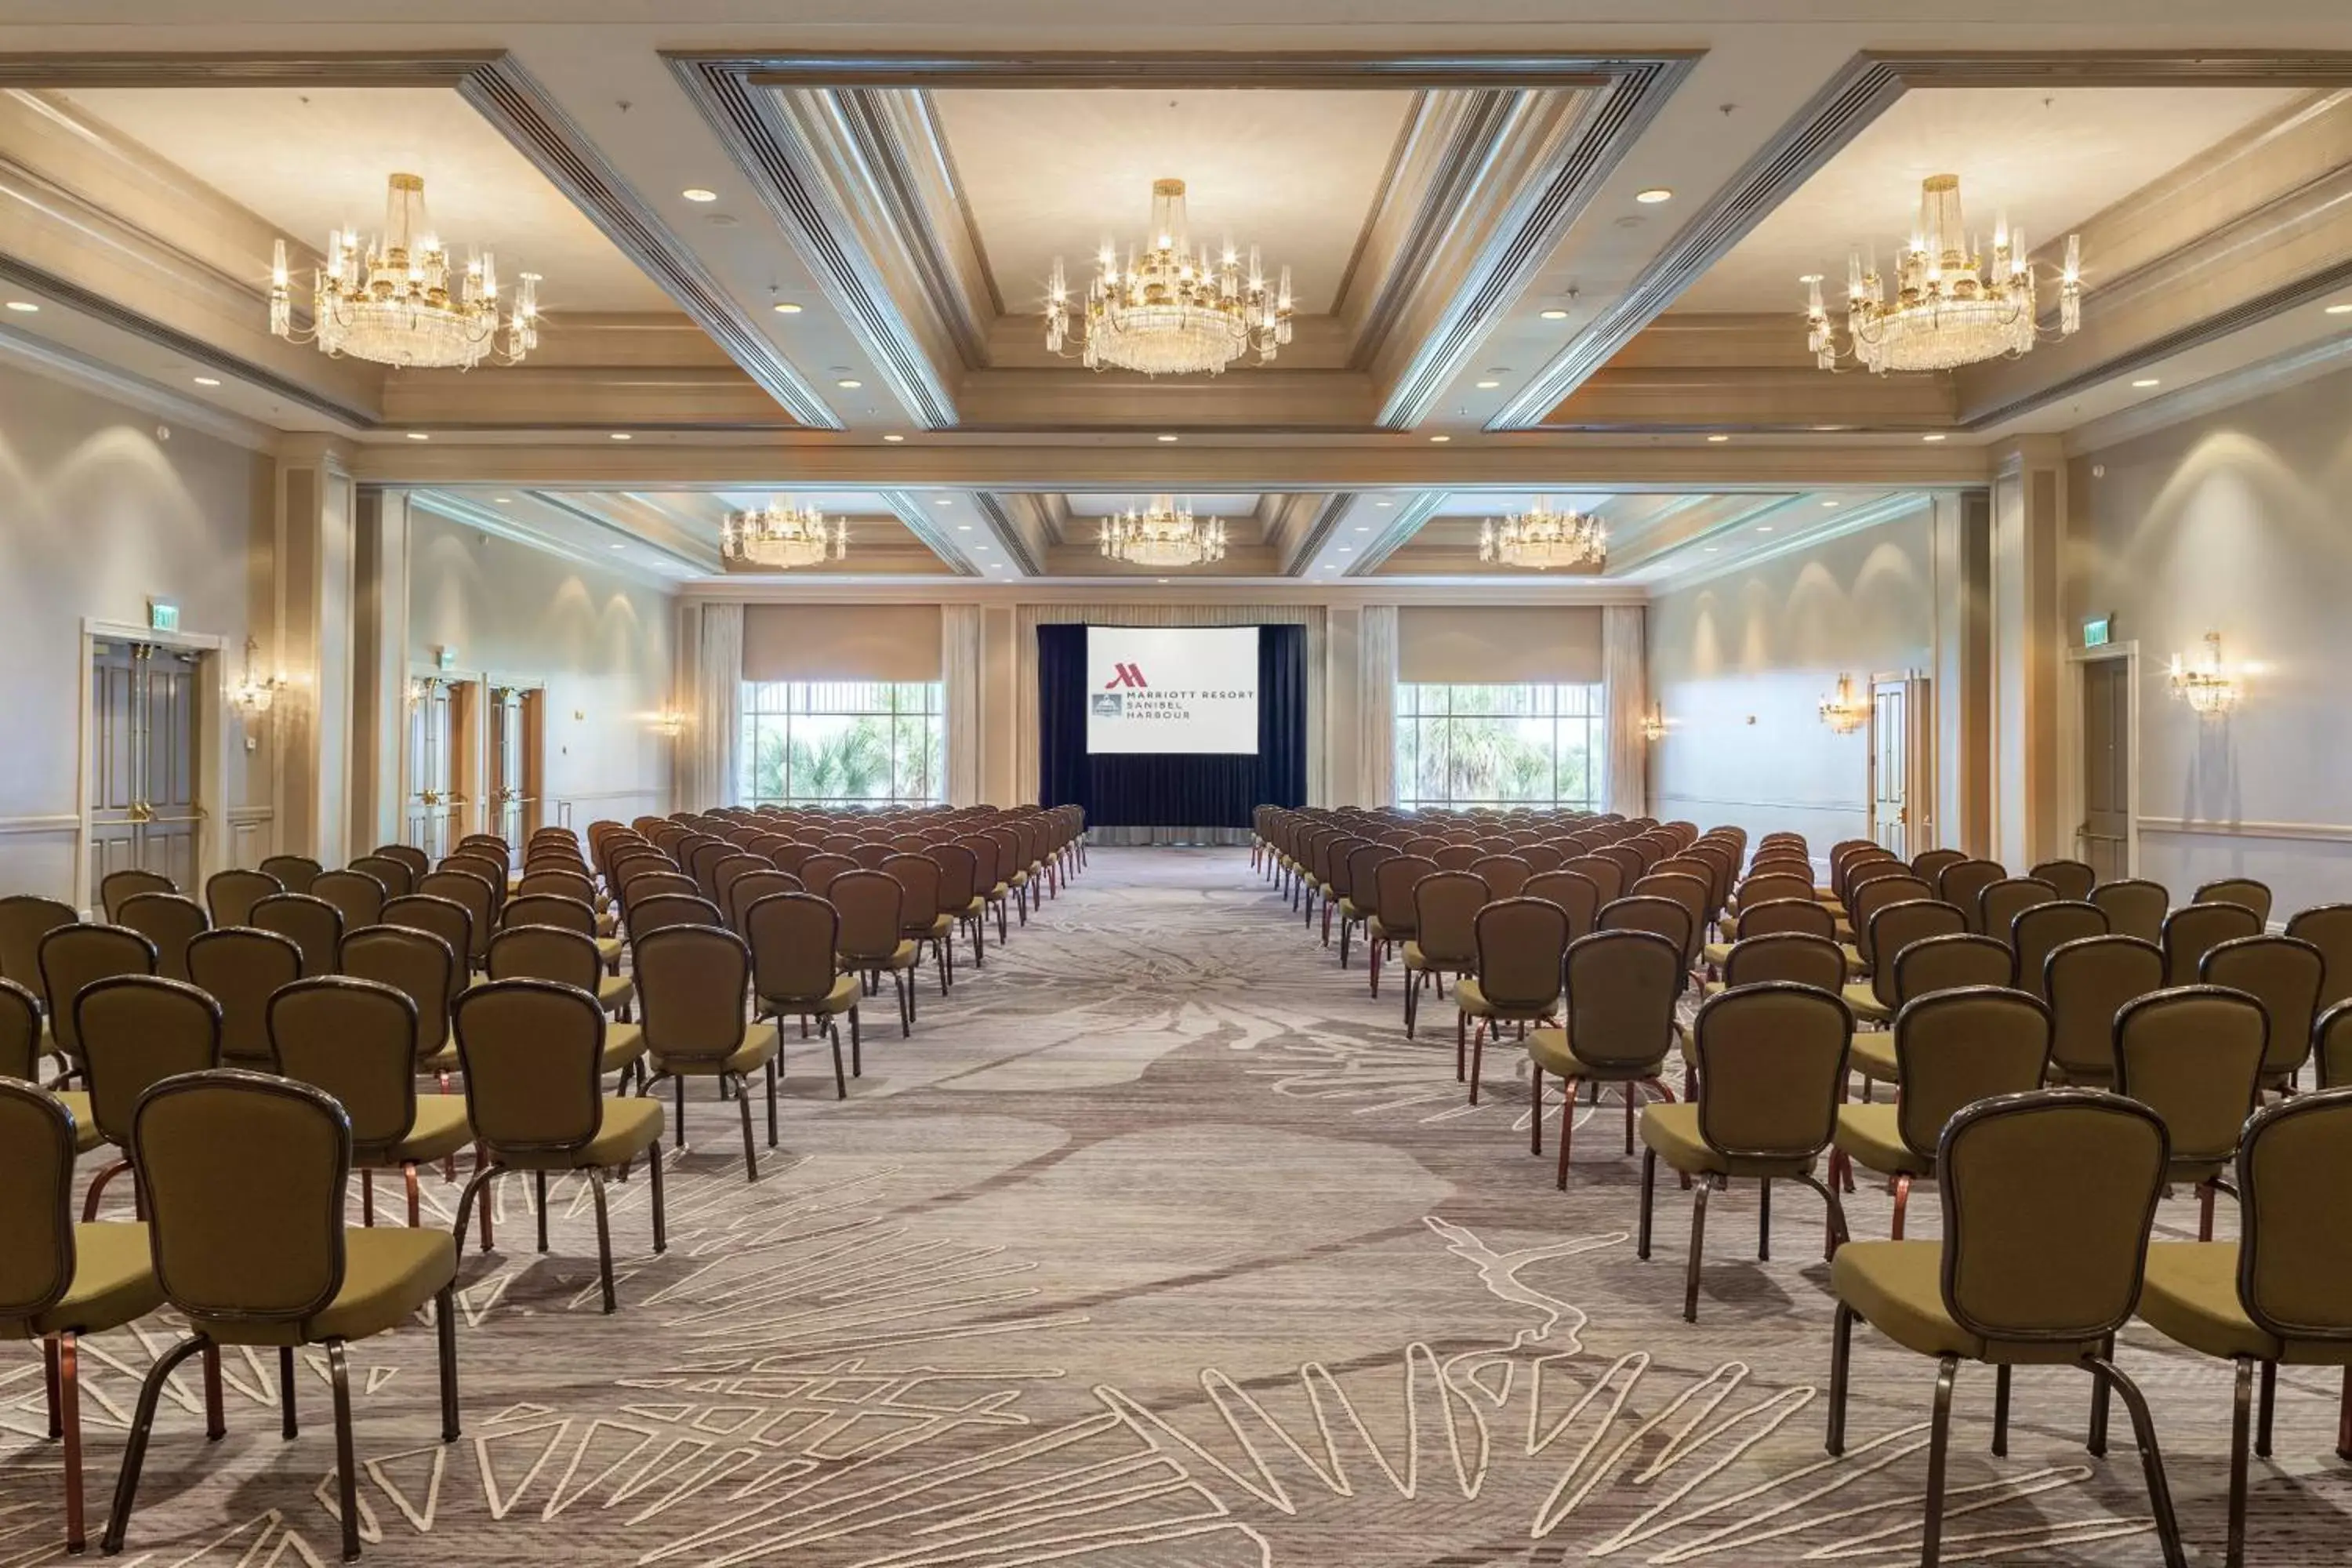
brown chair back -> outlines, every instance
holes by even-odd
[[[1838,995],[1844,983],[1845,961],[1841,946],[1826,935],[1794,931],[1775,931],[1742,937],[1732,944],[1723,965],[1723,982],[1727,988],[1774,982],[1804,984]]]
[[[824,896],[840,910],[839,943],[845,966],[857,967],[886,962],[892,956],[902,935],[905,888],[895,879],[879,870],[855,869],[835,877]]]
[[[2117,932],[2068,942],[2053,949],[2045,961],[2043,992],[2051,1010],[2053,1028],[2053,1062],[2072,1079],[2096,1084],[2113,1080],[2113,1025],[2121,1008],[2133,998],[2159,990],[2165,983],[2162,952],[2150,942]]]
[[[341,913],[334,905],[311,895],[281,892],[256,902],[248,922],[257,929],[275,931],[293,941],[303,955],[303,969],[305,976],[336,973],[343,927]]]
[[[2088,899],[2107,914],[2111,932],[2137,937],[2160,946],[2162,929],[2169,906],[2169,894],[2162,885],[2149,880],[2132,879],[2096,885]]]
[[[2251,996],[2261,1005],[2268,1023],[2268,1051],[2261,1066],[2265,1083],[2291,1082],[2310,1050],[2326,968],[2325,958],[2315,946],[2290,935],[2254,935],[2230,940],[2214,946],[2202,957],[2198,978],[2203,984],[2228,987]]]
[[[275,1073],[324,1090],[341,1105],[349,1121],[354,1163],[371,1166],[386,1163],[415,1125],[417,1016],[414,1001],[394,987],[341,974],[296,981],[271,997],[266,1016]]]
[[[2009,937],[2015,961],[2011,984],[2047,1001],[2045,970],[2049,954],[2068,942],[2108,934],[2109,927],[2105,911],[2091,902],[2063,900],[2034,905],[2020,911],[2011,924]]]
[[[519,881],[509,904],[521,898],[551,895],[571,899],[593,910],[597,906],[594,881],[583,871],[563,868],[543,867],[529,870]]]
[[[1532,866],[1526,860],[1515,855],[1494,854],[1479,857],[1466,869],[1485,883],[1492,899],[1498,900],[1515,899],[1520,896],[1527,883],[1535,873]]]
[[[1696,963],[1711,908],[1707,884],[1702,879],[1681,872],[1654,871],[1635,881],[1628,898],[1661,898],[1678,903],[1689,916],[1689,930],[1685,944],[1684,957],[1685,964]]]
[[[1864,963],[1877,968],[1881,963],[1874,946],[1873,924],[1878,912],[1899,902],[1937,901],[1929,885],[1902,870],[1859,885],[1848,899],[1849,921],[1857,952]]]
[[[2238,1284],[2240,1302],[2256,1326],[2275,1338],[2296,1342],[2322,1341],[2339,1345],[2352,1338],[2352,1215],[2341,1196],[2352,1188],[2352,1090],[2336,1089],[2286,1100],[2260,1110],[2245,1127],[2237,1160],[2241,1209]]]
[[[1564,955],[1570,941],[1569,917],[1558,905],[1538,898],[1516,898],[1489,902],[1477,911],[1474,921],[1478,986],[1499,1015],[1524,1017],[1553,1013],[1560,998]]]
[[[635,969],[646,1048],[667,1063],[722,1061],[741,1047],[746,1033],[746,1005],[751,973],[751,952],[740,936],[715,925],[670,927],[641,940],[635,948]]]
[[[536,1163],[555,1161],[585,1148],[602,1128],[602,1068],[605,1015],[592,994],[574,987],[538,979],[504,979],[476,984],[457,998],[452,1024],[464,1072],[467,1117],[475,1136],[496,1156]]]
[[[1922,851],[1910,858],[1911,872],[1934,886],[1944,868],[1970,858],[1964,851],[1948,847],[1938,847]]]
[[[2088,901],[2097,882],[2095,869],[2086,863],[2073,859],[2062,858],[2041,862],[2032,867],[2027,874],[2032,879],[2049,883],[2056,889],[2060,899],[2068,901]]]
[[[2286,922],[2286,934],[2306,942],[2320,951],[2326,962],[2320,1001],[2323,1007],[2330,1007],[2352,995],[2352,902],[2315,906],[2297,912]]]
[[[2043,1082],[2051,1039],[2051,1012],[2042,1002],[2021,992],[1997,986],[1939,991],[1904,1006],[1893,1023],[1897,1074],[1897,1130],[1905,1144],[1916,1154],[1933,1158],[1944,1126],[1961,1109],[1981,1100],[2035,1089]]]
[[[266,1069],[271,1059],[267,1017],[269,1000],[275,993],[302,977],[302,954],[289,938],[253,927],[236,927],[207,931],[191,940],[187,949],[187,979],[218,1001],[223,1014],[222,1057],[225,1065]]]
[[[827,851],[810,857],[803,862],[799,874],[810,891],[820,896],[828,896],[832,882],[840,876],[862,869],[857,861],[847,855]],[[1000,854],[1000,881],[1004,879],[1002,868],[1005,862]]]
[[[1375,912],[1388,938],[1398,941],[1412,939],[1417,935],[1417,910],[1413,890],[1423,878],[1437,874],[1440,869],[1433,859],[1425,856],[1407,854],[1382,862],[1375,871]]]
[[[1685,974],[1697,944],[1697,931],[1689,907],[1676,899],[1650,895],[1630,895],[1603,905],[1596,918],[1597,932],[1626,931],[1647,931],[1673,942],[1683,959]]]
[[[2203,884],[2196,891],[2192,900],[2193,904],[2221,903],[2240,905],[2252,911],[2258,922],[2266,925],[2273,905],[2273,892],[2268,885],[2256,879],[2242,878],[2228,878]]]
[[[320,862],[312,858],[297,854],[279,854],[267,857],[258,863],[259,871],[275,879],[285,892],[310,893],[315,880],[323,869]]]
[[[1930,938],[1962,933],[1968,929],[1965,916],[1955,907],[1938,900],[1911,899],[1884,905],[1871,916],[1867,929],[1859,932],[1858,950],[1872,961],[1872,994],[1883,1006],[1892,1009],[1902,1005],[1895,987],[1895,973],[1901,954],[1911,943]]]
[[[1489,901],[1489,889],[1484,880],[1466,869],[1441,869],[1422,879],[1413,887],[1415,940],[1430,963],[1468,969],[1476,959],[1475,919],[1480,909]]]
[[[1851,1009],[1836,994],[1799,984],[1761,981],[1711,996],[1699,1009],[1693,1028],[1699,1079],[1698,1117],[1701,1138],[1711,1147],[1736,1160],[1776,1163],[1811,1160],[1828,1145],[1835,1131],[1853,1024]]]
[[[109,873],[101,879],[100,890],[100,908],[104,920],[110,923],[120,923],[121,906],[130,898],[143,894],[175,894],[179,890],[172,879],[159,872],[139,868],[127,868]]]
[[[1895,995],[1898,1005],[1943,991],[1973,987],[2007,988],[2011,976],[2014,958],[2006,945],[1988,936],[1967,932],[1924,937],[1903,945],[1893,964]]]
[[[941,911],[940,870],[938,863],[925,855],[896,852],[884,859],[877,868],[899,882],[903,890],[900,921],[901,936],[920,940],[928,937]]]
[[[341,953],[342,973],[385,984],[409,996],[418,1013],[417,1053],[420,1062],[438,1052],[449,1042],[451,1008],[467,973],[457,948],[444,936],[429,930],[388,922],[348,934]]]
[[[748,910],[761,899],[781,894],[803,891],[803,884],[797,876],[775,869],[772,867],[736,877],[730,886],[730,907],[727,911],[729,927],[749,939],[745,922]]]
[[[418,879],[417,889],[419,895],[446,900],[464,908],[468,915],[469,945],[464,956],[469,966],[478,970],[485,959],[489,934],[495,930],[497,906],[499,901],[498,890],[480,873],[445,862],[442,868]]]
[[[187,950],[190,942],[211,927],[203,906],[177,893],[141,892],[123,899],[116,910],[117,923],[146,936],[157,950],[157,973],[167,979],[188,980]]]
[[[603,974],[603,964],[593,935],[549,924],[519,923],[509,925],[492,937],[488,956],[488,973],[492,980],[528,978],[552,981],[595,995]]]
[[[2213,984],[2168,988],[2130,1000],[2118,1011],[2115,1025],[2116,1090],[2157,1110],[2168,1132],[2172,1165],[2179,1178],[2195,1183],[2215,1174],[2235,1155],[2242,1127],[2256,1105],[2263,1075],[2269,1023],[2258,1000],[2244,994]]]
[[[2205,954],[2226,942],[2261,935],[2263,924],[2250,908],[2228,902],[2184,905],[2165,916],[2158,942],[2166,955],[2168,985],[2196,984]]]
[[[89,1084],[93,1120],[106,1140],[127,1149],[131,1138],[133,1112],[141,1097],[153,1085],[180,1073],[206,1070],[219,1066],[222,1015],[217,1001],[193,984],[152,975],[122,974],[98,981],[79,991],[73,1007],[74,1025]]]
[[[15,1325],[36,1319],[63,1302],[74,1281],[78,1264],[72,1202],[76,1155],[75,1120],[63,1100],[20,1076],[0,1072],[0,1321]]]
[[[215,873],[205,882],[205,902],[214,926],[251,925],[251,910],[263,899],[287,890],[275,878],[257,870],[232,868]]]
[[[1561,869],[1582,875],[1594,885],[1601,907],[1604,907],[1622,896],[1628,882],[1623,868],[1616,859],[1595,854],[1577,856],[1564,862]]]
[[[29,987],[0,976],[0,1079],[37,1080],[37,1058],[42,1050],[43,1016],[39,997]],[[0,1193],[9,1190],[0,1185]]]
[[[1828,907],[1809,895],[1800,898],[1782,898],[1750,903],[1744,898],[1735,926],[1738,941],[1780,932],[1794,932],[1818,937],[1834,945],[1835,921]]]
[[[1670,937],[1639,929],[1604,929],[1570,944],[1566,960],[1568,1033],[1576,1056],[1622,1076],[1653,1077],[1675,1047],[1675,1009],[1686,972],[1679,947]]]
[[[2006,943],[2011,941],[2015,918],[2028,909],[2057,900],[2058,894],[2053,885],[2030,878],[2005,878],[1985,886],[1979,893],[1970,930]]]
[[[414,891],[416,874],[404,860],[387,855],[374,854],[354,858],[350,864],[350,869],[371,877],[383,888],[386,898],[404,896]]]
[[[805,892],[785,892],[761,898],[746,909],[743,931],[753,958],[755,993],[761,1002],[781,1012],[812,1005],[827,997],[836,981],[840,916],[830,900]]]
[[[1817,901],[1813,884],[1810,877],[1783,872],[1768,872],[1749,876],[1738,888],[1738,905],[1743,911],[1756,905],[1771,901],[1787,900],[1812,903]]]
[[[311,895],[332,905],[340,913],[343,929],[354,929],[381,921],[383,907],[389,895],[389,888],[363,871],[347,869],[324,872],[312,882]]]
[[[1583,874],[1564,868],[1539,872],[1529,878],[1521,890],[1521,896],[1546,900],[1559,906],[1568,917],[1570,942],[1591,933],[1596,928],[1601,901],[1599,889]]]
[[[2313,1053],[2316,1060],[2320,1089],[2328,1089],[2352,1087],[2352,1004],[2338,1003],[2323,1013],[2315,1022],[2313,1032]]]
[[[43,985],[38,955],[42,941],[51,931],[79,923],[76,910],[62,902],[35,895],[18,894],[0,898],[0,975],[37,991]]]
[[[78,1068],[83,1065],[74,1003],[85,987],[111,977],[130,975],[153,976],[157,972],[158,957],[154,945],[140,933],[119,926],[77,923],[52,930],[39,943],[38,963],[55,1047]]]
[[[499,916],[500,931],[507,931],[528,926],[547,926],[588,938],[593,952],[596,931],[594,912],[589,905],[571,897],[551,893],[521,893],[508,901]],[[495,950],[497,936],[491,938],[491,947]],[[593,991],[596,987],[592,984],[587,988]]]

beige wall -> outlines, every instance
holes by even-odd
[[[2080,458],[2072,465],[2064,621],[2072,640],[2079,641],[2081,618],[2113,612],[2117,639],[2137,642],[2139,651],[2141,871],[2185,897],[2200,881],[2249,873],[2273,884],[2281,915],[2306,904],[2352,899],[2352,723],[2347,723],[2342,680],[2352,653],[2352,371],[2284,390]],[[2208,630],[2221,633],[2227,660],[2258,663],[2242,709],[2225,721],[2201,721],[2168,693],[2162,667],[2172,651],[2198,651]]]
[[[1670,732],[1651,750],[1651,810],[1661,818],[1684,817],[1706,826],[1736,824],[1751,833],[1787,828],[1804,833],[1818,857],[1838,839],[1862,836],[1868,827],[1868,760],[1864,732],[1838,736],[1820,721],[1817,705],[1843,671],[1864,689],[1871,675],[1930,668],[1936,598],[1930,507],[1924,499],[1917,510],[1843,538],[1657,596],[1648,616],[1651,695],[1665,714]]]
[[[440,646],[455,648],[456,674],[545,689],[547,822],[561,823],[566,804],[575,829],[601,817],[626,818],[668,810],[673,743],[652,729],[652,719],[669,703],[675,616],[673,601],[658,590],[418,511],[412,513],[408,562],[410,662],[415,669],[430,667]]]
[[[184,631],[222,637],[226,681],[241,673],[242,644],[266,600],[265,540],[274,505],[269,458],[186,428],[161,437],[157,418],[59,383],[0,365],[0,701],[17,742],[0,750],[0,891],[71,896],[78,847],[84,620],[144,625],[151,595],[178,603]],[[254,755],[229,745],[220,800],[205,801],[228,855],[249,849],[267,828],[268,740]]]

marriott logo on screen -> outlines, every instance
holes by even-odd
[[[1124,688],[1147,689],[1148,685],[1138,665],[1128,663],[1118,663],[1113,666],[1114,677],[1106,684],[1105,690],[1119,689]]]

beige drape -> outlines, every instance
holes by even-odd
[[[977,605],[951,605],[942,607],[940,631],[941,679],[943,682],[948,803],[956,805],[980,805],[982,740],[982,608]]]
[[[706,602],[688,607],[689,624],[680,640],[680,651],[691,664],[681,685],[687,702],[688,726],[677,741],[677,791],[683,808],[699,811],[739,802],[743,652],[743,605],[736,603]]]
[[[1646,816],[1648,745],[1641,731],[1648,708],[1645,609],[1639,605],[1609,605],[1603,607],[1601,642],[1606,744],[1606,809],[1629,817]]]
[[[1326,752],[1323,734],[1327,613],[1322,605],[1020,605],[1015,611],[1016,677],[1014,697],[1016,782],[1021,801],[1035,802],[1039,785],[1039,725],[1036,626],[1074,623],[1139,626],[1304,625],[1307,669],[1307,801],[1314,804],[1327,800]]]
[[[1357,803],[1372,808],[1395,805],[1395,716],[1399,674],[1399,608],[1394,605],[1366,605],[1360,610],[1358,637],[1358,701]]]

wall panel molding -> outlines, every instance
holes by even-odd
[[[2140,834],[2262,839],[2316,843],[2352,843],[2352,825],[2313,823],[2256,821],[2231,822],[2161,816],[2142,816],[2137,820]]]

